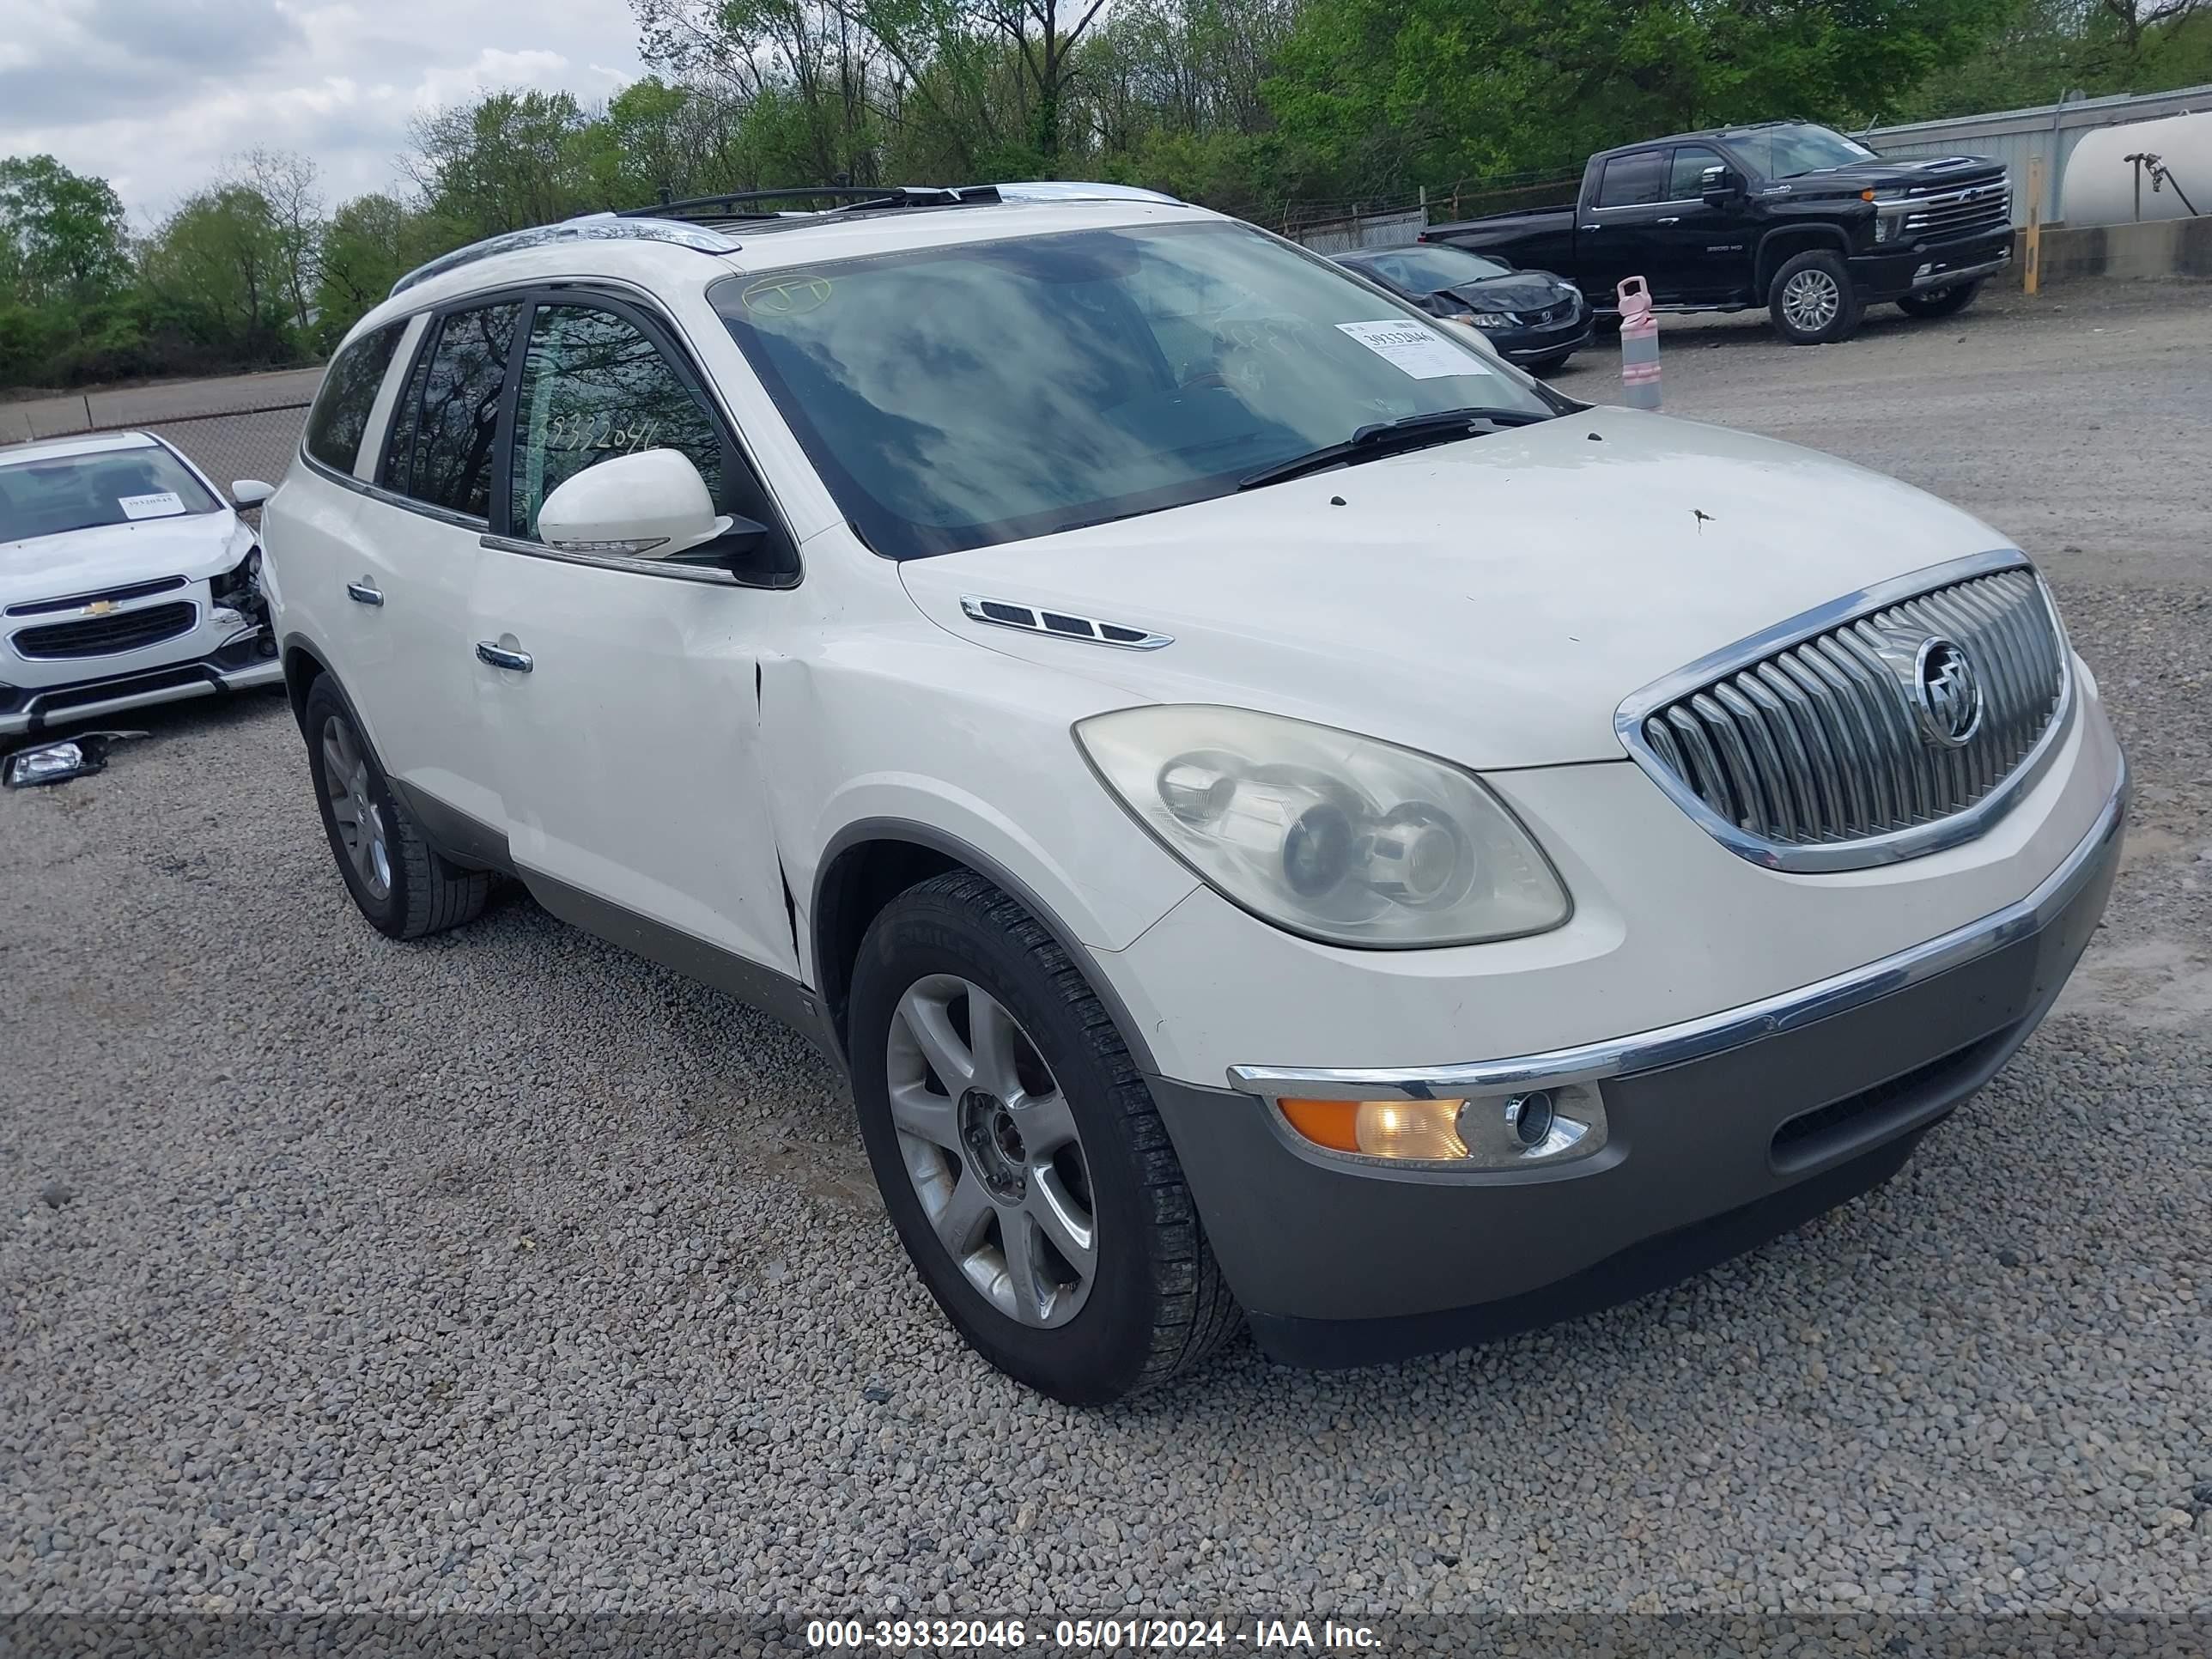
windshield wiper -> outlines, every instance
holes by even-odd
[[[1471,434],[1478,422],[1503,427],[1520,427],[1553,418],[1549,412],[1492,408],[1471,407],[1417,414],[1358,428],[1348,439],[1265,467],[1239,480],[1239,490],[1254,489],[1350,462],[1452,441]]]

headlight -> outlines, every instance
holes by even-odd
[[[1511,327],[1513,324],[1511,317],[1504,313],[1468,313],[1463,319],[1479,328],[1488,330],[1499,330]]]
[[[1912,210],[1913,204],[1904,191],[1875,191],[1869,197],[1876,205],[1874,240],[1877,245],[1901,238],[1905,216]]]
[[[210,579],[210,594],[215,600],[236,605],[240,598],[249,598],[258,592],[261,551],[258,544],[251,547],[246,556],[230,570]]]
[[[1246,710],[1201,704],[1128,708],[1079,721],[1075,737],[1102,778],[1147,830],[1224,896],[1272,923],[1328,942],[1369,947],[1434,946],[1518,937],[1559,927],[1571,913],[1569,897],[1542,854],[1498,800],[1470,773],[1422,754],[1331,728]]]

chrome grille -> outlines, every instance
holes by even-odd
[[[1841,868],[1910,855],[1978,834],[1978,824],[1962,817],[2009,793],[2064,710],[2069,690],[2063,639],[2038,577],[2014,563],[1918,592],[1878,590],[1778,643],[1764,636],[1722,667],[1623,706],[1622,734],[1635,757],[1713,832],[1747,857],[1783,868]],[[1979,690],[1973,720],[1950,695],[1960,654]],[[1928,827],[1959,825],[1957,835]]]
[[[1929,197],[1915,204],[1905,217],[1904,234],[1908,240],[1954,237],[2010,225],[2010,191],[2008,183],[1995,182]]]

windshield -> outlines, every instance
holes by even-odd
[[[1423,245],[1365,256],[1352,263],[1352,268],[1370,274],[1406,292],[1430,295],[1458,285],[1510,274],[1511,266],[1460,248],[1437,245]]]
[[[215,511],[222,505],[174,455],[157,445],[45,458],[0,463],[0,543],[63,533],[80,529]]]
[[[1818,125],[1797,124],[1733,131],[1721,135],[1756,175],[1770,179],[1781,179],[1843,167],[1876,157],[1876,152],[1844,135]]]
[[[849,520],[878,552],[903,559],[1036,536],[1231,494],[1242,478],[1383,422],[1470,405],[1548,416],[1562,406],[1439,325],[1356,282],[1339,268],[1231,222],[1066,233],[952,246],[731,278],[709,291],[727,325]]]

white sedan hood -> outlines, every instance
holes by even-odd
[[[904,562],[908,592],[930,617],[982,645],[1109,683],[1137,701],[1214,702],[1281,713],[1351,729],[1488,769],[1621,758],[1613,714],[1626,696],[1709,653],[1870,584],[2006,543],[1980,521],[1909,486],[1817,453],[1722,428],[1617,410],[1600,410],[1054,537]],[[1144,653],[1028,634],[965,617],[963,596],[1039,607],[1173,637],[1172,645]]]
[[[72,595],[176,575],[197,580],[230,570],[253,544],[253,536],[229,509],[142,520],[0,543],[0,606]]]

